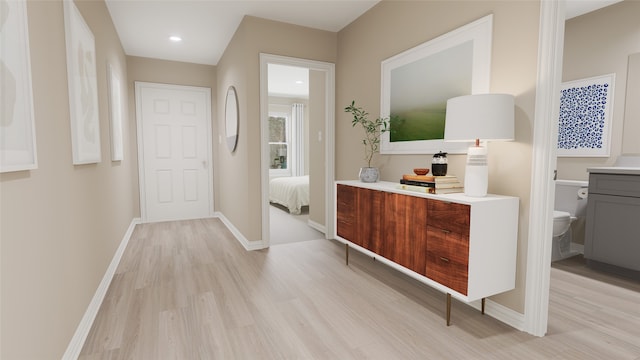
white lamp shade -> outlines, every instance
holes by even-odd
[[[486,140],[514,140],[514,96],[507,94],[478,94],[476,95],[469,95],[452,98],[447,101],[445,126],[444,137],[444,141],[474,141],[475,139]]]

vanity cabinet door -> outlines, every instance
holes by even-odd
[[[587,260],[594,260],[603,264],[611,265],[640,273],[640,197],[631,197],[613,196],[598,194],[589,194],[587,209],[586,233],[584,255]],[[639,273],[629,273],[630,276],[640,276]]]
[[[427,226],[427,239],[426,276],[431,279],[462,294],[467,295],[468,273],[469,247],[469,236],[432,226]]]

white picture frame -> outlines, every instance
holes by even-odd
[[[560,92],[560,106],[558,128],[557,157],[610,157],[611,121],[613,110],[615,83],[615,73],[561,83]]]
[[[18,1],[4,1],[0,2],[1,11],[3,15],[0,19],[0,82],[0,172],[10,172],[38,169],[34,108],[30,60],[30,55],[26,1],[20,0]]]
[[[94,163],[99,163],[101,159],[100,131],[98,101],[96,61],[95,40],[93,34],[80,13],[73,1],[63,1],[66,45],[70,119],[73,164],[78,165]]]
[[[444,123],[447,99],[458,96],[485,93],[489,92],[491,58],[493,14],[482,18],[387,59],[382,62],[381,71],[381,117],[391,117],[389,130],[381,135],[380,154],[434,154],[440,151],[461,154],[466,153],[469,143],[444,142]],[[400,122],[406,128],[398,130]]]
[[[123,132],[122,125],[124,114],[123,110],[122,91],[122,84],[120,79],[120,75],[116,70],[112,64],[108,64],[108,69],[109,103],[111,146],[111,161],[123,161]]]

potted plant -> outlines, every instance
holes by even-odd
[[[352,126],[361,125],[365,133],[365,137],[362,141],[365,150],[365,154],[364,158],[367,163],[367,166],[360,169],[359,177],[362,182],[377,182],[379,178],[379,169],[370,165],[374,154],[379,150],[380,140],[380,135],[387,131],[389,123],[387,118],[381,118],[379,117],[374,120],[368,118],[369,114],[360,107],[355,107],[355,101],[352,101],[351,105],[345,107],[344,111],[353,114]]]

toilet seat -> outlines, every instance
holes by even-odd
[[[554,210],[553,235],[554,237],[563,235],[569,228],[571,221],[571,215],[567,212]]]

